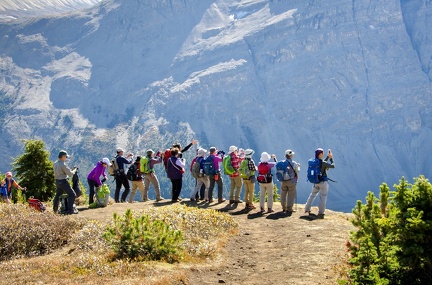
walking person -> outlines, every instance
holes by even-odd
[[[255,185],[256,180],[255,173],[257,169],[255,164],[252,158],[253,153],[254,155],[254,150],[250,149],[245,149],[245,159],[241,162],[240,169],[240,175],[243,180],[243,183],[245,187],[245,197],[244,199],[246,204],[244,209],[254,209],[256,208],[253,204]]]
[[[238,155],[239,152],[236,146],[230,146],[228,154],[231,158],[231,163],[232,167],[235,171],[234,173],[229,175],[230,179],[230,204],[236,203],[235,204],[241,203],[244,202],[240,200],[240,195],[243,184],[239,172],[240,163],[243,161],[244,157],[244,150],[240,148],[240,154]]]
[[[272,168],[274,168],[277,161],[275,155],[269,155],[266,151],[261,154],[260,162],[258,165],[258,172],[257,181],[259,182],[260,192],[260,212],[263,213],[265,212],[265,198],[267,193],[267,201],[268,213],[274,212],[273,207],[273,193],[274,188]],[[274,161],[270,161],[271,158]]]
[[[7,202],[5,203],[12,203],[10,202],[14,200],[13,199],[17,200],[17,198],[13,196],[17,195],[14,193],[13,188],[16,188],[21,190],[22,191],[26,191],[26,188],[19,185],[12,176],[12,172],[8,171],[10,172],[6,172],[5,176],[6,176],[4,180],[0,183],[2,188],[3,186],[6,192],[1,194],[5,197],[2,198]]]
[[[65,150],[61,150],[58,155],[58,160],[54,164],[53,168],[56,185],[56,193],[53,202],[53,207],[54,213],[58,213],[59,199],[60,197],[65,191],[68,196],[67,201],[67,210],[64,214],[78,214],[78,212],[74,212],[73,207],[76,195],[75,191],[73,190],[68,181],[68,179],[74,175],[77,170],[76,166],[71,170],[66,164],[65,162],[69,156]]]
[[[205,159],[204,164],[204,174],[208,175],[210,184],[209,185],[208,195],[210,200],[214,199],[213,198],[213,190],[216,183],[218,187],[218,203],[222,203],[226,201],[223,196],[223,179],[221,175],[220,165],[221,165],[223,157],[225,153],[224,151],[218,151],[216,147],[210,147],[209,152],[209,156]]]
[[[330,149],[328,149],[328,153],[325,159],[323,160],[324,155],[324,151],[321,147],[315,150],[315,159],[318,159],[320,163],[320,171],[319,182],[314,184],[312,188],[311,194],[309,196],[305,206],[305,213],[311,214],[311,206],[315,199],[319,193],[318,210],[318,219],[324,219],[327,198],[329,186],[328,183],[327,170],[331,168],[335,168],[335,166],[332,153]]]
[[[185,165],[185,161],[183,158],[179,158],[179,148],[171,148],[171,156],[167,162],[167,173],[168,177],[171,181],[172,185],[172,202],[177,202],[181,201],[180,195],[182,187],[182,179],[184,171]]]
[[[285,155],[286,159],[284,163],[286,166],[284,178],[286,178],[281,183],[281,205],[284,213],[292,214],[294,211],[293,207],[296,196],[296,187],[298,179],[298,174],[300,170],[300,164],[292,160],[295,152],[289,149],[285,151]]]
[[[105,169],[109,166],[111,165],[109,159],[105,157],[100,161],[98,161],[95,167],[91,170],[87,176],[87,180],[89,187],[89,205],[93,203],[94,203],[95,188],[99,188],[106,181],[107,177],[105,173]],[[102,175],[103,179],[101,180],[100,178]]]
[[[148,201],[148,191],[150,187],[150,184],[152,184],[155,190],[156,198],[156,203],[165,199],[161,196],[160,189],[160,185],[156,174],[154,170],[155,165],[163,162],[163,158],[159,150],[154,157],[154,150],[150,149],[146,151],[146,156],[141,161],[141,171],[144,175],[144,190],[143,201]]]
[[[115,178],[116,183],[115,198],[115,202],[117,203],[122,202],[122,203],[126,202],[126,199],[130,191],[130,187],[126,174],[124,170],[124,165],[127,164],[132,164],[133,160],[132,158],[134,154],[130,153],[125,157],[127,158],[123,157],[124,151],[122,148],[117,148],[117,155],[115,158],[117,165],[119,171],[116,173]],[[122,195],[120,201],[120,190],[123,185],[125,189]]]

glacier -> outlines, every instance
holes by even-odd
[[[283,159],[285,149],[293,149],[296,153],[294,159],[302,165],[298,188],[298,202],[304,204],[312,186],[306,182],[307,161],[318,147],[331,148],[335,158],[336,168],[329,171],[329,177],[338,182],[330,185],[328,208],[343,211],[350,211],[358,199],[364,200],[367,191],[378,192],[380,183],[385,182],[391,186],[403,176],[409,180],[421,174],[428,176],[432,170],[427,154],[432,136],[431,84],[432,80],[432,6],[430,0],[396,1],[340,1],[198,0],[104,0],[50,0],[26,1],[7,0],[0,4],[0,90],[2,143],[0,147],[0,172],[9,171],[12,158],[22,152],[22,139],[36,138],[44,140],[54,159],[59,149],[67,149],[71,154],[70,163],[80,166],[82,179],[100,157],[113,156],[116,145],[142,155],[148,148],[163,150],[178,140],[184,145],[196,138],[202,147],[216,146],[226,151],[230,145],[255,149],[255,162],[263,151],[276,154],[278,159]],[[182,193],[186,198],[194,184],[191,174],[186,174]],[[170,187],[161,166],[157,171],[167,197]],[[189,162],[195,153],[192,149],[184,154]],[[228,192],[229,179],[224,179]]]

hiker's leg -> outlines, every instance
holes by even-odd
[[[273,200],[274,184],[272,183],[267,183],[267,189],[268,197],[267,204],[269,209],[273,209]]]
[[[295,182],[291,182],[291,180],[289,180],[287,184],[288,184],[288,193],[287,210],[289,211],[293,211],[293,207],[296,195],[296,184]]]
[[[234,194],[235,186],[235,182],[234,178],[230,177],[230,193],[229,197],[230,201],[234,200]]]
[[[262,209],[264,208],[266,192],[266,189],[264,185],[265,185],[264,183],[260,183],[259,187],[260,189],[260,208]]]
[[[280,194],[281,204],[283,211],[286,211],[287,209],[287,200],[288,192],[289,188],[286,181],[283,181],[281,184],[281,189]]]
[[[312,190],[310,195],[309,196],[305,206],[305,212],[310,212],[311,206],[316,197],[320,190],[320,188],[319,184],[315,184],[312,186]]]
[[[240,200],[240,196],[242,188],[243,185],[242,180],[240,176],[236,176],[234,180],[235,180],[235,200]]]
[[[319,209],[318,214],[324,214],[326,208],[326,204],[328,192],[328,188],[329,186],[327,181],[324,181],[320,183],[319,199],[318,206]]]
[[[129,200],[128,198],[129,203],[132,203],[136,194],[138,186],[138,184],[136,184],[140,181],[132,181],[132,186],[131,195],[129,195]]]
[[[154,173],[151,177],[150,183],[151,182],[155,190],[156,198],[156,199],[160,199],[161,197],[160,191],[160,187],[158,179],[156,175]]]

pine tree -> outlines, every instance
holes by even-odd
[[[43,201],[49,200],[55,193],[56,188],[55,184],[53,168],[53,162],[49,160],[50,153],[45,148],[44,142],[40,140],[26,140],[24,143],[25,152],[16,158],[15,159],[12,164],[15,176],[19,182],[20,186],[27,188],[27,197],[33,196]]]

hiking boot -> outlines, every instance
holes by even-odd
[[[218,203],[222,203],[226,201],[226,199],[222,198],[223,199],[218,199]]]
[[[268,213],[273,213],[275,211],[270,208],[268,208]]]
[[[318,214],[317,218],[320,219],[324,219],[324,214]]]
[[[235,202],[235,200],[231,200],[230,198],[229,202],[230,204],[234,204]]]
[[[256,207],[252,204],[250,204],[250,206],[249,204],[247,208],[250,209],[256,209]]]
[[[192,202],[197,201],[193,198],[191,198],[190,201]]]
[[[233,199],[234,203],[238,204],[239,203],[243,203],[243,201],[241,200],[234,200]]]
[[[210,203],[214,202],[213,198],[212,200],[211,198],[208,202]]]
[[[261,207],[260,210],[261,213],[264,213],[265,211],[264,207]]]
[[[155,200],[158,202],[164,200],[164,198],[162,197],[160,197]]]

